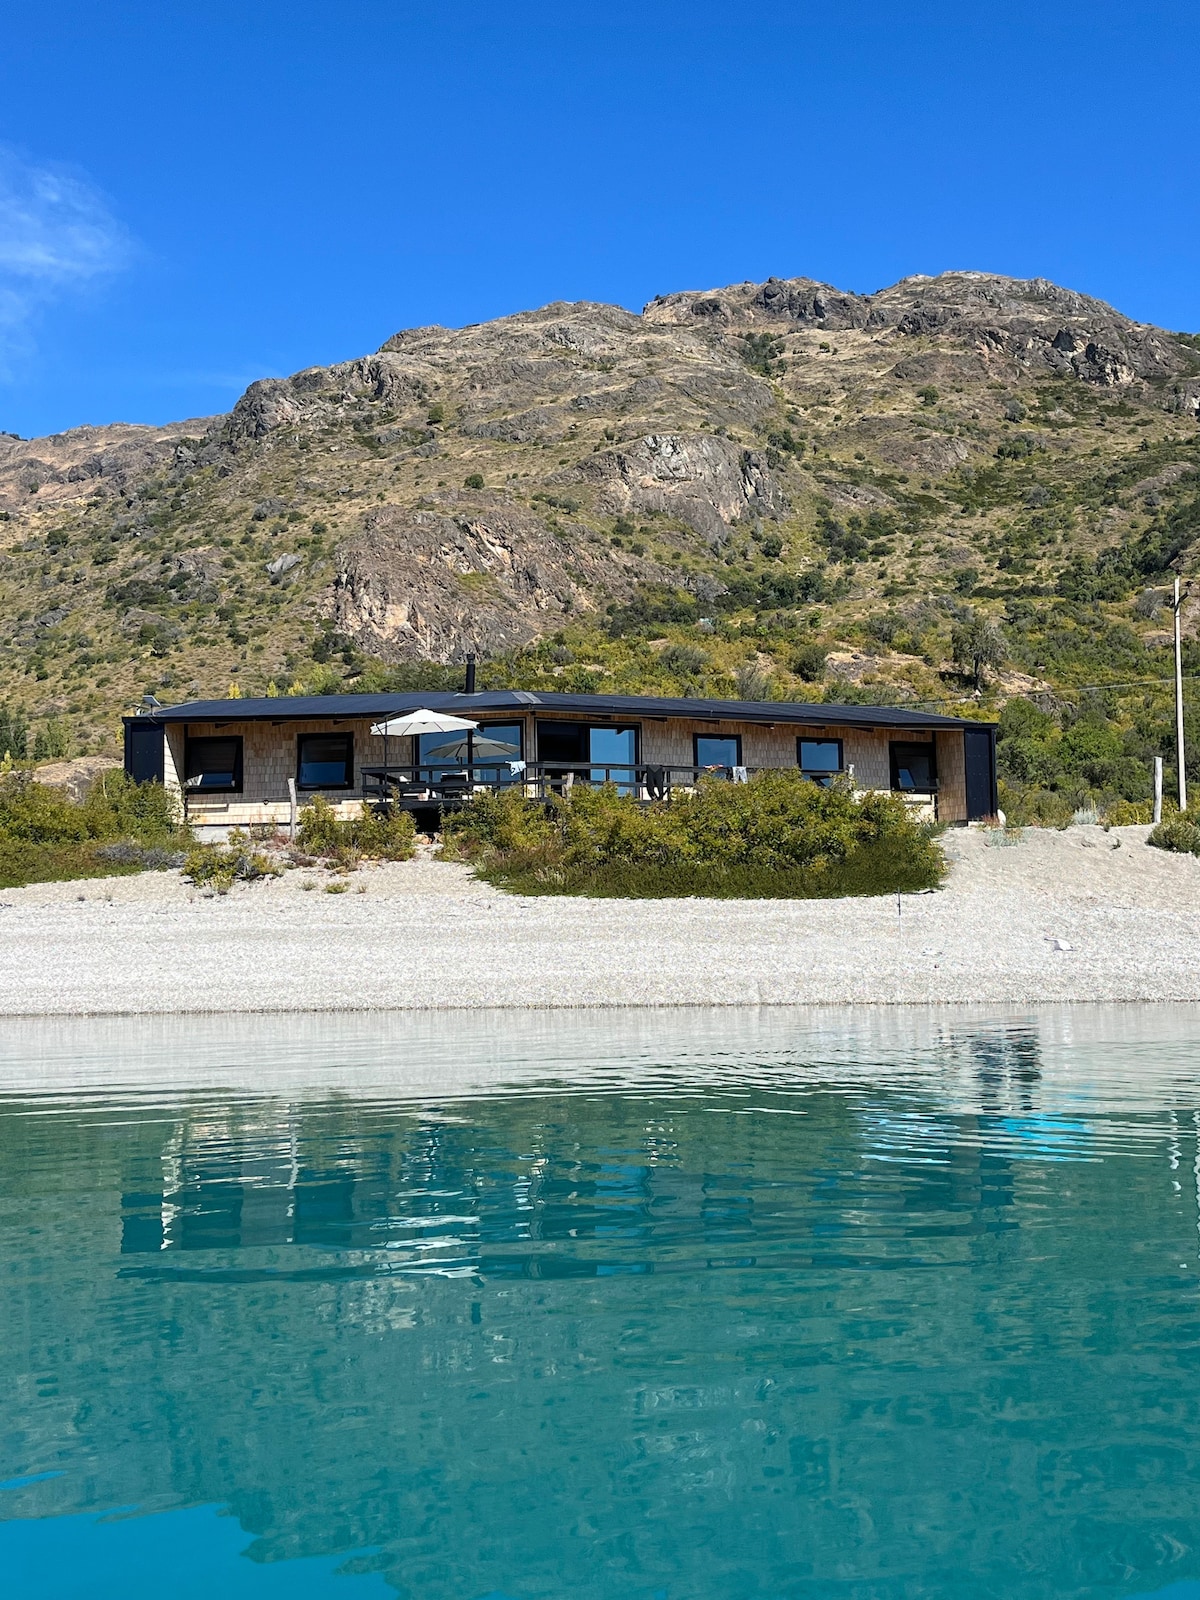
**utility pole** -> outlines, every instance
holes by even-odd
[[[1174,615],[1175,686],[1176,708],[1176,736],[1178,775],[1178,804],[1181,814],[1187,810],[1187,792],[1185,762],[1183,689],[1181,647],[1181,612],[1183,603],[1180,592],[1180,581],[1177,575],[1174,581],[1174,598],[1172,607]]]

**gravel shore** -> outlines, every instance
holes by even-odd
[[[474,881],[464,867],[428,859],[360,870],[345,893],[327,894],[325,873],[296,869],[273,881],[236,887],[226,896],[206,895],[172,872],[7,890],[0,894],[0,1016],[195,1012],[385,1010],[439,1008],[713,1005],[975,1004],[1027,1006],[1050,1002],[1200,1001],[1200,860],[1150,849],[1144,828],[1077,827],[1062,832],[1028,830],[1013,844],[976,829],[951,832],[943,842],[952,867],[945,889],[924,895],[829,901],[621,901],[514,897]]]

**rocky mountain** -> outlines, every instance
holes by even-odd
[[[971,692],[953,658],[953,630],[976,612],[1003,624],[1010,644],[1000,686],[1059,685],[1155,671],[1163,624],[1153,585],[1192,556],[1197,498],[1200,338],[1135,323],[1103,303],[1044,281],[950,272],[859,296],[801,278],[660,296],[638,315],[605,304],[557,304],[473,327],[407,329],[362,359],[252,384],[229,415],[155,428],[114,425],[28,441],[0,434],[0,702],[66,724],[84,747],[111,739],[116,714],[148,688],[165,698],[261,687],[416,674],[478,650],[495,676],[675,688],[793,692],[827,672],[862,690],[945,698]]]

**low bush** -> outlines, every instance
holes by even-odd
[[[156,845],[143,845],[126,841],[97,846],[96,855],[99,860],[138,870],[160,871],[183,867],[187,856],[186,850]]]
[[[1011,785],[1001,779],[999,786],[999,804],[1008,821],[1019,827],[1065,828],[1070,825],[1072,817],[1079,804],[1087,799],[1086,792],[1067,792],[1038,788],[1025,788]]]
[[[1150,824],[1153,820],[1153,802],[1149,800],[1141,803],[1120,800],[1106,808],[1103,818],[1105,827],[1120,827]]]
[[[360,817],[340,819],[330,804],[320,796],[300,812],[297,842],[301,850],[310,856],[342,860],[351,855],[373,859],[406,860],[412,857],[415,847],[415,829],[410,813],[392,809],[365,809]]]
[[[1013,825],[1062,829],[1084,821],[1101,822],[1106,828],[1150,824],[1153,819],[1153,803],[1149,799],[1137,802],[1084,789],[1062,790],[1014,787],[1001,780],[999,787],[1000,808]]]
[[[113,861],[101,853],[102,848],[91,841],[74,841],[54,843],[35,843],[20,840],[0,839],[0,890],[36,884],[129,875],[144,869],[138,862]]]
[[[710,779],[668,803],[642,804],[610,787],[576,789],[549,804],[527,800],[512,791],[476,795],[445,827],[445,853],[474,862],[481,877],[519,892],[634,897],[804,898],[917,891],[938,885],[946,868],[931,829],[918,821],[898,797],[879,793],[856,797],[847,786],[820,787],[789,771],[757,773],[746,785]]]
[[[186,839],[186,833],[180,824],[175,797],[160,783],[136,783],[123,772],[116,770],[102,774],[93,784],[80,808],[94,837],[137,841],[145,845],[178,845]]]
[[[234,831],[227,846],[196,844],[187,854],[183,864],[183,875],[198,886],[212,889],[219,894],[227,894],[235,881],[254,882],[280,875],[282,869],[263,854],[252,850],[246,837]]]
[[[1152,845],[1165,850],[1200,856],[1200,814],[1191,811],[1164,818],[1154,829],[1149,836],[1148,842]]]
[[[119,771],[103,775],[82,802],[73,801],[64,791],[37,782],[31,773],[11,772],[0,778],[0,887],[129,873],[164,864],[163,856],[171,856],[174,864],[191,836],[177,822],[173,797],[159,784],[136,784]]]

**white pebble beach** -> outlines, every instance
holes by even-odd
[[[943,839],[951,870],[943,889],[925,894],[820,901],[620,900],[513,896],[476,881],[465,867],[430,858],[365,868],[343,880],[303,867],[220,896],[199,890],[174,871],[36,886],[0,892],[0,1015],[21,1016],[446,1008],[718,1005],[989,1004],[1200,1000],[1200,860],[1149,848],[1146,829],[1076,826],[1061,832],[1027,829],[1012,843],[985,829],[958,830]],[[335,880],[348,883],[346,893],[325,892]]]

